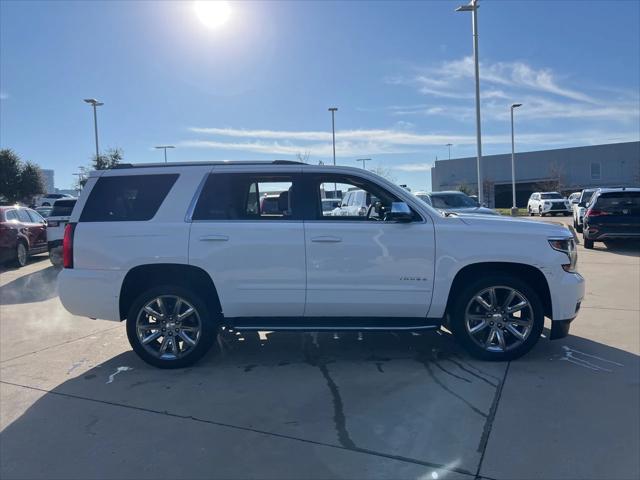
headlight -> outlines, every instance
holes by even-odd
[[[564,238],[562,239],[550,239],[549,242],[550,246],[555,250],[565,253],[567,255],[569,262],[568,264],[562,264],[562,268],[566,271],[574,274],[577,270],[577,251],[574,239],[572,238]]]

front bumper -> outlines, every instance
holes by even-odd
[[[562,338],[568,335],[570,324],[576,317],[580,308],[585,292],[585,282],[583,277],[578,273],[567,273],[563,271],[559,275],[557,280],[549,285],[551,290],[552,304],[552,317],[551,340]]]
[[[543,205],[541,211],[542,209],[542,213],[565,213],[569,214],[573,212],[572,211],[570,207],[561,206],[563,207],[548,205],[550,206],[545,206]]]

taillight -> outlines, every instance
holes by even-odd
[[[64,233],[63,244],[63,264],[64,268],[73,268],[73,240],[76,223],[68,223],[65,227]]]
[[[590,217],[603,216],[611,215],[611,213],[605,211],[593,209],[589,209],[586,213],[586,216]]]

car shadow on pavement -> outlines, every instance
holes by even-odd
[[[612,242],[607,245],[600,243],[595,243],[594,250],[601,249],[605,250],[611,253],[619,255],[635,257],[640,257],[640,242]]]
[[[5,305],[10,305],[37,302],[47,300],[57,296],[57,278],[59,270],[50,265],[49,267],[22,276],[0,287],[0,304]]]
[[[39,254],[34,256],[30,256],[27,261],[27,265],[37,264],[44,261],[49,259],[49,254]],[[8,264],[0,264],[0,274],[8,272],[16,271],[23,267],[15,267]]]
[[[422,335],[390,333],[341,334],[264,333],[247,335],[231,331],[224,335],[218,349],[192,368],[165,371],[148,366],[129,350],[93,366],[73,356],[63,371],[40,373],[68,379],[53,388],[28,386],[30,395],[41,396],[0,434],[1,477],[128,478],[216,477],[221,478],[330,478],[341,477],[444,478],[473,476],[487,445],[509,366],[505,363],[475,361],[463,353],[447,332]],[[555,436],[557,430],[582,428],[597,417],[602,436],[583,439],[577,452],[570,442],[563,442],[562,461],[580,460],[600,462],[590,454],[596,449],[607,457],[610,448],[627,455],[623,468],[633,461],[638,435],[633,429],[639,412],[628,409],[625,430],[612,418],[637,401],[639,356],[572,335],[562,341],[541,341],[529,355],[511,364],[509,375],[524,382],[525,387],[512,389],[509,402],[519,403],[531,416],[513,419],[512,439],[496,428],[501,442],[525,442],[523,453],[546,439],[531,438],[526,420]],[[3,382],[9,388],[22,389],[20,379],[13,380],[11,362],[3,366]],[[607,391],[614,408],[603,408],[598,400]],[[560,403],[546,410],[549,397]],[[569,408],[574,416],[558,414]]]

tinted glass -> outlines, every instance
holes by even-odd
[[[593,208],[599,210],[619,214],[631,213],[635,215],[640,214],[640,192],[613,192],[601,194],[597,199]]]
[[[204,186],[193,213],[192,220],[288,220],[295,219],[297,214],[295,207],[293,181],[293,175],[264,175],[233,173],[210,174]]]
[[[75,205],[76,201],[75,199],[71,200],[60,200],[56,201],[51,212],[50,216],[70,216]]]
[[[557,193],[545,193],[541,194],[541,196],[542,199],[562,199],[564,198],[561,194]]]
[[[17,212],[19,221],[25,223],[33,223],[26,210],[24,209],[18,209]]]
[[[151,219],[156,213],[166,196],[178,177],[178,174],[159,174],[155,175],[139,175],[104,177],[98,179],[89,196],[80,217],[79,222],[136,221],[143,221]]]
[[[583,191],[581,199],[581,203],[585,203],[585,204],[589,202],[595,191],[596,190],[592,190],[590,191]]]
[[[44,218],[35,211],[31,210],[27,210],[27,212],[33,223],[40,223],[44,222]]]
[[[475,207],[477,206],[473,199],[463,194],[431,194],[432,205],[437,208],[456,208]]]
[[[18,216],[16,210],[9,210],[5,212],[5,215],[6,221],[18,221]]]

